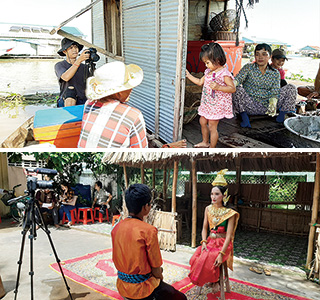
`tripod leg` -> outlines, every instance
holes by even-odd
[[[39,220],[38,220],[40,228],[45,232],[47,236],[52,249],[57,263],[59,267],[61,275],[62,275],[64,282],[70,298],[70,300],[73,300],[70,290],[70,287],[69,287],[67,282],[63,271],[60,262],[61,262],[56,251],[54,246],[53,241],[50,234],[51,234],[50,230],[48,229],[47,225],[44,221],[38,205],[38,202],[36,205],[36,213],[39,218]]]
[[[22,239],[20,251],[19,259],[17,263],[18,265],[18,269],[16,282],[16,286],[14,292],[15,295],[14,300],[18,299],[17,298],[19,284],[21,269],[23,256],[25,241],[25,239],[28,229],[24,229],[22,232]]]

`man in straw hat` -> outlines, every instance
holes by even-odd
[[[126,65],[122,62],[116,61],[104,65],[96,70],[93,77],[88,77],[87,82],[86,93],[88,100],[86,103],[82,123],[82,128],[78,145],[79,148],[146,148],[148,145],[146,134],[145,122],[142,114],[139,110],[126,104],[133,88],[139,85],[143,79],[143,72],[141,68],[136,65]]]
[[[117,288],[121,296],[127,299],[160,300],[187,300],[186,296],[167,283],[163,282],[162,266],[162,259],[158,239],[158,229],[142,220],[148,215],[151,209],[151,202],[152,198],[151,191],[147,185],[141,184],[133,184],[125,191],[125,202],[130,215],[127,218],[117,224],[112,231],[112,248],[113,254],[112,258],[116,268],[118,271]]]
[[[55,65],[55,72],[59,82],[60,89],[60,93],[57,105],[60,107],[78,105],[84,104],[87,99],[85,95],[85,67],[82,62],[89,59],[90,55],[88,51],[84,51],[78,56],[80,51],[83,49],[83,45],[66,38],[61,40],[61,49],[57,52],[61,56],[66,57],[66,59],[60,62]]]

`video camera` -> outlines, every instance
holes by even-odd
[[[96,62],[99,61],[100,57],[97,53],[97,50],[94,48],[90,48],[86,50],[85,49],[85,53],[89,53],[90,55],[89,59],[86,60],[86,63]]]
[[[38,180],[38,178],[31,175],[33,173],[47,175],[57,175],[57,171],[52,169],[40,168],[26,168],[27,176],[27,188],[30,193],[34,193],[36,189],[50,189],[54,188],[54,181],[52,180],[48,181],[44,180]]]

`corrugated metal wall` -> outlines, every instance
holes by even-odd
[[[93,44],[100,47],[104,49],[106,48],[105,35],[104,13],[104,1],[101,1],[101,2],[94,5],[91,11],[92,11],[92,44]],[[99,67],[106,63],[106,58],[103,54],[99,53],[100,59],[97,63],[95,67]]]
[[[156,72],[157,22],[156,6],[158,2],[154,0],[124,0],[122,5],[123,35],[123,54],[126,64],[133,63],[138,65],[144,70],[144,79],[141,85],[133,90],[130,101],[131,105],[139,108],[142,112],[149,130],[155,132],[155,113],[156,81]],[[159,42],[160,62],[160,120],[159,137],[168,142],[172,141],[173,134],[176,72],[178,29],[178,7],[181,0],[160,0],[159,10],[160,38]],[[185,59],[183,59],[183,64],[185,63]]]

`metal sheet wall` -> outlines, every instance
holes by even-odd
[[[104,13],[104,1],[102,1],[93,6],[92,11],[92,42],[93,44],[105,49],[106,45],[105,40],[105,34]],[[96,67],[99,67],[103,65],[106,61],[106,57],[103,55],[99,53],[99,56],[102,58],[97,62]]]
[[[142,111],[148,129],[154,132],[155,128],[155,106],[156,84],[156,47],[157,43],[156,36],[156,0],[123,0],[123,7],[122,15],[123,25],[123,54],[126,64],[131,63],[139,65],[144,70],[144,79],[141,85],[133,90],[130,101],[130,104],[138,108]],[[178,7],[181,0],[160,0],[159,12],[160,12],[160,85],[160,120],[159,137],[168,142],[172,142],[173,133],[176,73],[178,29]]]

